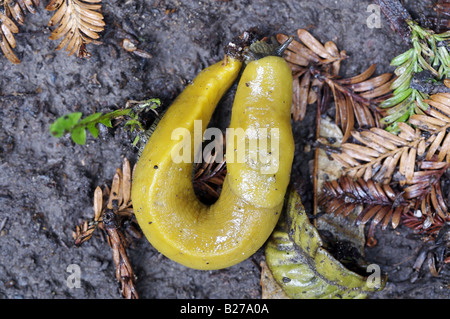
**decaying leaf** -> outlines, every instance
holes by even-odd
[[[127,299],[138,299],[139,297],[135,287],[136,278],[126,252],[127,242],[120,228],[121,228],[117,219],[117,215],[112,211],[108,209],[103,216],[103,223],[108,235],[108,241],[113,251],[113,260],[116,267],[116,278],[121,285],[121,289],[123,296]]]
[[[12,49],[16,47],[16,42],[13,34],[19,32],[18,28],[11,19],[7,17],[7,16],[0,12],[0,33],[1,37],[0,46],[5,56],[14,64],[18,64],[21,62],[14,53]]]
[[[152,58],[152,55],[146,51],[142,50],[137,47],[138,41],[133,38],[126,38],[121,41],[121,46],[127,51],[143,58],[149,59]]]
[[[447,131],[450,127],[450,93],[439,93],[431,96],[427,101],[429,107],[425,114],[415,114],[410,117],[409,124],[398,122],[399,135],[375,127],[368,130],[351,131],[353,142],[344,143],[339,149],[329,155],[344,166],[344,174],[352,180],[345,179],[328,183],[325,192],[329,201],[324,205],[326,211],[343,215],[360,201],[366,201],[365,209],[361,212],[359,221],[366,223],[371,219],[371,228],[380,223],[385,228],[391,218],[393,229],[403,221],[406,226],[430,234],[436,234],[445,221],[450,219],[440,184],[441,178],[450,165],[450,137]],[[370,202],[369,197],[378,201],[376,205]],[[329,199],[339,193],[334,200]]]
[[[281,217],[280,223],[270,238],[266,247],[266,261],[276,280],[290,298],[300,299],[315,298],[365,298],[369,292],[376,291],[383,288],[386,278],[379,278],[379,286],[372,285],[366,278],[347,269],[323,248],[323,243],[317,230],[310,224],[299,195],[292,189],[288,194],[288,198],[285,212]]]
[[[390,85],[392,81],[390,72],[372,77],[377,66],[373,65],[359,75],[346,79],[340,79],[339,74],[341,61],[347,58],[346,51],[339,51],[335,43],[329,40],[324,46],[307,31],[303,29],[298,29],[297,34],[301,42],[292,41],[285,52],[285,58],[292,70],[293,76],[293,99],[292,112],[294,121],[300,121],[305,117],[307,105],[317,102],[323,114],[330,105],[330,91],[334,99],[336,110],[336,123],[340,125],[344,133],[344,141],[350,137],[350,133],[356,123],[361,127],[380,127],[380,115],[376,104],[391,94]],[[283,43],[289,37],[283,34],[277,34],[278,42]]]
[[[320,206],[328,213],[340,215],[347,217],[350,213],[354,212],[356,207],[363,207],[363,209],[358,211],[356,221],[357,225],[364,225],[372,220],[371,227],[376,227],[379,223],[384,230],[390,221],[394,229],[399,225],[401,217],[412,208],[412,203],[408,201],[403,197],[404,193],[400,192],[395,192],[389,185],[376,183],[371,178],[367,181],[361,178],[354,180],[346,176],[342,176],[337,180],[330,181],[324,184],[323,192],[320,199]],[[371,246],[375,244],[375,239],[369,235],[368,244]]]
[[[83,222],[80,226],[76,226],[76,230],[72,233],[75,241],[75,245],[78,246],[90,239],[97,228],[103,230],[107,237],[108,243],[112,249],[113,253],[113,260],[116,267],[116,277],[121,285],[121,290],[124,297],[128,299],[138,299],[138,294],[135,288],[136,278],[132,269],[126,250],[132,240],[127,235],[130,233],[139,238],[140,234],[133,224],[138,224],[131,222],[126,230],[122,226],[125,220],[131,220],[134,216],[131,200],[131,177],[132,173],[129,161],[125,158],[123,164],[122,169],[117,169],[110,190],[107,186],[103,191],[100,187],[96,188],[94,194],[94,216],[92,220]],[[125,234],[124,235],[124,231],[129,231]]]
[[[348,142],[343,144],[340,149],[341,153],[334,153],[330,155],[344,166],[346,175],[356,178],[363,177],[366,181],[372,178],[377,182],[388,184],[391,180],[395,169],[399,162],[401,167],[400,173],[403,175],[403,181],[407,182],[411,180],[414,169],[417,147],[421,141],[420,137],[412,139],[400,135],[398,136],[379,128],[371,128],[370,130],[352,131],[351,135],[355,141],[355,143]],[[409,132],[410,127],[403,123],[400,124]]]
[[[357,250],[360,255],[364,255],[365,238],[363,225],[355,228],[354,224],[357,215],[361,210],[361,205],[355,205],[352,211],[349,211],[346,218],[339,214],[323,214],[320,202],[321,197],[323,197],[324,183],[339,179],[344,172],[343,167],[340,163],[331,158],[330,153],[340,146],[342,141],[343,135],[339,127],[329,118],[325,117],[320,119],[320,125],[318,141],[319,146],[316,150],[317,154],[314,167],[314,176],[316,176],[314,188],[315,193],[314,214],[321,217],[314,219],[314,225],[320,232],[327,231],[331,233],[336,240],[350,243]]]
[[[57,26],[53,31],[50,37],[51,40],[63,39],[56,48],[58,50],[66,47],[66,51],[71,55],[75,53],[78,57],[83,58],[90,57],[90,53],[85,49],[87,44],[99,38],[99,33],[103,31],[105,24],[103,20],[103,16],[100,11],[101,9],[101,0],[50,0],[46,8],[49,11],[56,11],[48,23],[49,26]]]
[[[24,24],[24,17],[28,12],[33,14],[36,13],[36,7],[38,7],[40,3],[40,0],[4,0],[3,3],[5,10],[6,14],[11,17],[15,20],[20,24]]]
[[[218,198],[227,172],[226,168],[225,151],[225,134],[222,135],[222,140],[214,140],[213,145],[215,152],[208,152],[207,156],[202,156],[202,162],[195,165],[193,183],[194,189],[197,195],[206,203],[214,203]],[[222,154],[218,154],[221,150]]]
[[[318,160],[316,164],[319,176],[317,188],[321,189],[324,181],[337,179],[344,173],[344,166],[340,162],[329,159],[328,153],[335,149],[341,147],[343,136],[342,132],[336,124],[335,125],[330,118],[326,117],[320,119],[319,135],[317,141],[319,144],[318,150],[319,154]]]
[[[1,35],[0,47],[7,58],[14,64],[18,64],[21,62],[14,53],[12,49],[16,48],[16,42],[13,34],[20,32],[13,20],[20,24],[23,24],[25,15],[29,12],[33,14],[36,12],[35,7],[39,6],[40,0],[5,0],[0,2],[0,37]]]
[[[262,261],[260,264],[261,268],[261,278],[260,282],[262,290],[262,294],[261,299],[290,299],[284,291],[282,287],[277,283],[272,273],[268,267],[266,262]]]
[[[104,190],[99,186],[95,189],[93,203],[94,216],[92,220],[83,222],[82,225],[76,227],[76,229],[73,233],[76,245],[79,246],[83,243],[91,238],[93,233],[97,227],[103,230],[102,217],[107,210],[111,210],[120,217],[133,217],[133,212],[131,198],[131,169],[129,161],[125,157],[123,164],[122,169],[116,169],[111,188],[105,186]]]
[[[53,31],[50,37],[53,40],[62,39],[56,49],[58,50],[66,47],[66,51],[71,55],[75,53],[78,57],[83,58],[90,57],[90,53],[86,50],[86,45],[99,38],[99,33],[103,31],[105,24],[101,11],[101,0],[50,0],[45,8],[50,11],[56,11],[48,23],[48,26],[57,26]],[[12,63],[17,64],[21,62],[14,53],[12,49],[15,49],[16,43],[13,34],[19,31],[13,20],[20,24],[24,24],[24,18],[27,12],[35,14],[35,8],[39,6],[40,0],[5,0],[0,3],[0,46],[4,54]],[[139,49],[134,53],[146,58],[150,58],[151,54]]]

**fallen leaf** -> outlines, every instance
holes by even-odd
[[[380,287],[372,287],[366,278],[347,269],[327,251],[323,247],[323,243],[316,228],[310,223],[302,204],[300,197],[296,191],[292,189],[289,193],[286,208],[276,229],[273,233],[266,246],[266,261],[275,279],[289,297],[295,299],[343,298],[347,299],[366,298],[368,293],[382,289],[386,283],[386,278],[380,278]]]
[[[316,220],[315,226],[320,230],[326,230],[331,232],[338,240],[350,242],[358,251],[363,257],[364,253],[365,238],[364,233],[364,226],[355,227],[354,224],[357,216],[361,211],[362,207],[358,205],[350,216],[346,217],[339,215],[336,216],[329,214],[324,215]],[[317,168],[317,185],[316,193],[319,198],[322,194],[323,184],[327,181],[337,180],[343,175],[344,167],[338,161],[331,159],[323,149],[319,149]],[[319,133],[321,143],[329,146],[336,147],[340,146],[343,138],[343,134],[340,128],[330,118],[326,117],[321,119],[320,124],[320,129]],[[316,208],[316,214],[322,214],[320,206]]]
[[[284,291],[282,287],[277,283],[272,273],[268,267],[266,261],[261,261],[260,265],[261,267],[261,278],[260,282],[262,289],[262,299],[290,299]]]

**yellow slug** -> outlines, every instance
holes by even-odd
[[[217,103],[238,76],[242,63],[230,57],[203,70],[170,106],[150,138],[135,168],[132,189],[132,202],[138,222],[148,240],[159,251],[167,257],[185,266],[197,269],[218,269],[228,267],[243,261],[257,251],[265,242],[275,227],[282,209],[285,194],[289,181],[294,151],[294,143],[291,129],[290,114],[292,94],[292,72],[281,57],[269,56],[249,63],[246,67],[239,82],[233,106],[230,127],[235,129],[236,136],[227,139],[227,173],[220,196],[214,204],[206,205],[197,199],[193,188],[192,179],[194,151],[194,120],[201,120],[203,132],[206,128]],[[178,128],[186,129],[190,134],[191,150],[190,163],[173,161],[173,153],[179,151],[180,139],[172,139],[172,131]],[[267,147],[255,146],[252,142],[258,141],[266,136]],[[247,137],[236,133],[240,129],[248,132]],[[239,153],[239,146],[248,147],[247,152]],[[264,154],[266,161],[259,161],[258,157]]]

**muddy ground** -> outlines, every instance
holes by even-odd
[[[86,115],[96,112],[107,112],[124,106],[128,99],[140,100],[152,97],[160,98],[165,108],[200,70],[223,57],[223,47],[234,37],[245,30],[255,26],[268,35],[279,33],[294,34],[297,29],[307,27],[322,42],[333,40],[351,56],[342,66],[344,75],[350,76],[363,71],[373,63],[378,63],[377,74],[394,70],[389,65],[390,59],[405,50],[407,46],[390,28],[382,15],[380,28],[368,28],[366,21],[371,13],[366,10],[371,1],[342,0],[261,1],[241,0],[219,1],[179,1],[105,0],[102,5],[107,27],[99,40],[104,44],[87,46],[93,56],[88,60],[81,60],[54,49],[57,43],[48,40],[50,30],[44,26],[51,16],[42,3],[36,15],[29,15],[16,38],[19,46],[14,50],[22,61],[21,65],[13,65],[0,56],[0,223],[3,227],[0,234],[0,298],[121,298],[114,272],[111,250],[98,234],[78,249],[74,246],[71,232],[80,221],[92,217],[92,196],[96,186],[110,183],[116,168],[120,167],[125,156],[134,164],[137,152],[131,145],[131,137],[120,128],[102,133],[99,139],[88,138],[86,146],[75,145],[68,136],[58,139],[49,136],[49,126],[58,116],[79,110]],[[259,262],[264,258],[261,250],[251,258],[231,268],[215,271],[198,271],[185,268],[163,257],[143,237],[128,253],[138,278],[137,289],[142,298],[261,298]],[[366,249],[367,260],[379,265],[390,278],[386,288],[370,298],[450,298],[449,271],[445,269],[439,278],[434,278],[427,272],[413,284],[409,281],[416,253],[423,243],[410,231],[401,227],[395,231],[377,231],[378,246]],[[310,185],[308,163],[314,153],[302,151],[314,141],[314,117],[312,109],[305,121],[294,125],[297,149],[292,180],[299,185]],[[154,58],[146,59],[129,53],[120,47],[124,31],[140,39],[139,47],[151,53]],[[233,95],[231,90],[213,118],[226,127]],[[70,273],[66,271],[70,264],[80,265],[81,273],[81,288],[69,288],[66,281]],[[430,1],[403,1],[413,14],[431,12]],[[307,209],[311,208],[311,195],[304,186],[303,198]]]

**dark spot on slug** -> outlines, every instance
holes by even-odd
[[[153,223],[151,220],[148,224],[149,224],[149,225]]]
[[[249,87],[251,85],[249,84],[251,83],[247,82],[245,83],[246,87]]]
[[[158,169],[158,166],[156,165],[155,164],[154,169]]]
[[[283,277],[282,281],[285,283],[287,283],[291,281],[291,279],[287,277]]]

